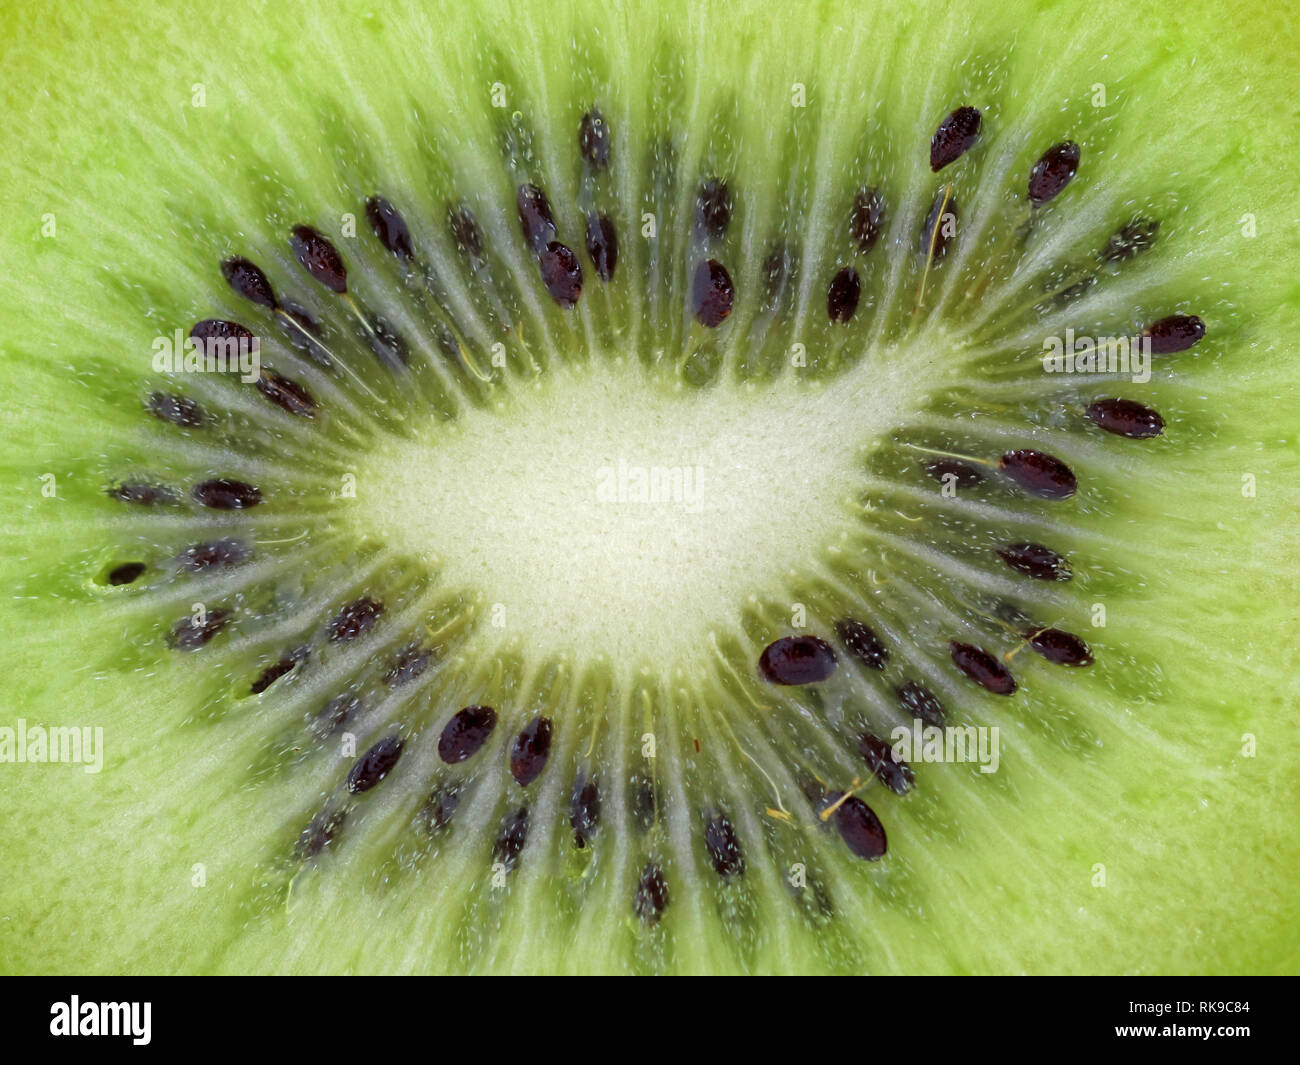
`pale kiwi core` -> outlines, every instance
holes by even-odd
[[[642,665],[687,664],[711,654],[710,632],[734,624],[745,601],[761,589],[780,589],[792,575],[813,573],[869,505],[868,457],[953,373],[952,349],[929,331],[904,345],[877,350],[837,377],[815,381],[801,379],[797,367],[772,384],[722,383],[704,390],[664,382],[672,377],[624,359],[593,359],[574,369],[559,369],[453,421],[432,423],[411,439],[387,438],[359,465],[354,515],[360,531],[426,562],[441,586],[462,589],[486,615],[478,633],[521,640],[532,653]]]

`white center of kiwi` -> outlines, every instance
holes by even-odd
[[[382,442],[360,474],[356,517],[366,532],[427,562],[443,584],[477,597],[500,637],[523,640],[531,652],[606,656],[621,664],[688,660],[709,653],[709,629],[731,624],[756,587],[780,590],[794,573],[809,573],[846,532],[869,484],[867,462],[874,442],[891,435],[945,377],[945,347],[930,337],[923,343],[881,351],[838,378],[814,382],[790,373],[770,387],[723,383],[703,391],[673,384],[672,373],[598,362],[575,370],[556,369],[531,387],[504,395],[491,410],[468,410],[457,421],[432,423],[420,438]]]

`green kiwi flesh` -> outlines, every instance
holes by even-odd
[[[1275,176],[1296,138],[1281,109],[1295,20],[1252,41],[1269,12],[1242,6],[1240,42],[1212,13],[1038,7],[818,5],[790,17],[721,4],[632,12],[595,4],[411,11],[207,14],[106,3],[3,15],[15,56],[4,103],[28,120],[6,167],[5,443],[4,630],[12,687],[0,740],[6,823],[0,850],[0,964],[6,971],[327,972],[1293,972],[1297,966],[1294,612],[1276,590],[1292,569],[1297,292],[1293,198]],[[1149,376],[1045,372],[1044,343],[1067,334],[1153,340]],[[239,325],[260,343],[253,375],[158,369],[158,350]],[[931,725],[997,744],[997,763],[888,756],[896,732]],[[29,737],[55,726],[102,728],[102,767],[43,763]]]

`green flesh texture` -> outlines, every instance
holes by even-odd
[[[1295,15],[1272,7],[1090,5],[810,5],[788,17],[735,5],[567,5],[299,11],[254,4],[226,13],[106,2],[5,8],[2,252],[5,514],[0,526],[1,625],[10,680],[2,725],[103,727],[103,768],[0,762],[0,968],[10,972],[1295,972],[1299,966],[1295,557],[1295,391],[1300,323],[1293,182]],[[872,782],[856,742],[904,723],[893,689],[915,679],[940,696],[952,724],[1000,729],[1000,767],[923,762],[904,797]],[[297,419],[230,377],[154,373],[152,343],[207,317],[241,321],[263,339],[263,363],[309,387],[321,410]],[[1208,333],[1193,349],[1154,359],[1151,380],[1042,372],[1044,336],[1129,334],[1169,314],[1199,314]],[[825,684],[778,689],[755,671],[763,646],[797,631],[828,638],[846,613],[872,624],[891,652],[879,673],[844,654]],[[1079,476],[1079,493],[1057,503],[1028,496],[997,475],[947,498],[923,467],[936,451],[987,461],[1024,446],[1059,456]],[[518,228],[515,187],[542,185],[585,276],[575,309],[550,300]],[[354,305],[323,289],[293,260],[288,234],[313,224],[340,248],[356,307],[385,317],[411,347],[409,367],[390,367],[364,344]],[[327,328],[328,370],[287,342],[280,318],[232,293],[218,266],[244,255]],[[860,794],[886,825],[890,850],[879,862],[857,859],[802,793],[807,780]],[[363,204],[378,192],[399,208],[436,283],[407,274],[370,231]],[[1099,432],[1080,412],[1097,396],[1131,397],[1163,413],[1165,433],[1140,441]],[[460,766],[438,760],[438,733],[457,709],[491,704],[500,718],[486,747]],[[1035,158],[1067,138],[1082,145],[1078,177],[1051,203],[1031,211],[1024,186]],[[717,330],[692,321],[691,278],[703,257],[725,262],[737,291],[733,313]],[[959,674],[947,651],[956,638],[1008,655],[1020,690],[1000,699]],[[1082,634],[1097,661],[1071,670],[1021,648],[1016,617]],[[965,103],[984,113],[977,145],[935,175],[928,140],[942,117]],[[1000,565],[994,548],[1023,538],[1070,557],[1073,581],[1033,582]],[[555,727],[546,770],[522,788],[508,770],[512,738],[538,715]],[[188,546],[227,536],[255,544],[250,560],[225,572],[182,574],[172,560]],[[348,770],[369,746],[396,731],[406,744],[390,776],[364,795],[347,792]],[[214,476],[257,483],[266,501],[247,512],[204,510],[184,493]],[[692,221],[699,182],[717,175],[735,197],[727,233],[707,243]],[[950,182],[960,224],[941,262],[917,253],[925,212]],[[610,214],[621,250],[613,281],[601,282],[581,245],[591,207]],[[231,624],[196,652],[167,647],[168,632],[198,604],[230,611]],[[609,119],[612,164],[586,183],[576,131],[593,104]],[[873,185],[887,204],[878,245],[855,251],[847,221],[856,191]],[[311,731],[321,706],[350,691],[362,700],[353,749]],[[1160,221],[1155,247],[1121,264],[1097,259],[1115,229],[1139,216]],[[704,826],[721,813],[734,825],[746,871],[724,879],[711,865]],[[374,630],[347,644],[327,639],[329,619],[362,595],[385,604]],[[484,231],[484,261],[471,269],[448,239],[447,206],[464,203]],[[601,830],[579,849],[569,819],[575,780],[601,783]],[[143,402],[157,390],[192,396],[212,418],[186,429],[147,416]],[[826,285],[852,265],[863,289],[851,323],[828,322]],[[183,496],[177,506],[131,507],[107,496],[123,480],[167,484]],[[763,303],[765,261],[782,244],[799,263],[772,308]],[[312,818],[347,809],[331,843],[307,860],[294,847]],[[669,904],[652,923],[635,906],[647,866],[663,875]],[[669,499],[637,503],[629,470],[667,469]],[[461,802],[447,828],[428,830],[429,797],[455,786]],[[428,669],[403,685],[390,671],[408,647],[430,652]],[[249,688],[265,668],[303,648],[307,657],[259,695]],[[527,843],[503,862],[502,828],[527,807]],[[149,567],[131,585],[108,585],[105,573],[132,560]],[[1089,274],[1098,280],[1076,301],[1050,297]],[[437,325],[455,326],[457,355],[437,348]],[[649,782],[656,800],[643,826],[636,797]]]

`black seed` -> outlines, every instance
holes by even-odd
[[[725,181],[715,178],[709,178],[702,183],[697,194],[695,209],[695,218],[697,230],[707,237],[718,237],[725,233],[730,221],[733,203],[729,187]]]
[[[433,656],[431,651],[416,644],[411,644],[396,657],[385,677],[385,682],[391,687],[401,686],[419,677],[431,663]]]
[[[765,260],[762,268],[763,294],[762,306],[766,309],[773,309],[783,290],[791,267],[791,255],[784,246],[777,246],[769,254]]]
[[[333,365],[328,353],[319,341],[323,335],[323,330],[319,322],[302,306],[287,300],[281,307],[285,314],[300,326],[302,330],[280,323],[284,335],[295,348],[306,353],[315,363],[325,368],[329,368]]]
[[[975,486],[982,482],[984,478],[982,472],[974,466],[957,460],[945,458],[937,458],[926,461],[926,468],[932,477],[941,482],[950,475],[955,479],[955,483],[958,487],[967,488]]]
[[[409,261],[413,259],[414,255],[409,228],[400,214],[392,204],[381,196],[375,195],[366,200],[365,210],[368,220],[376,236],[387,250],[402,259]]]
[[[312,227],[305,225],[295,225],[291,232],[290,245],[299,262],[317,282],[331,291],[341,294],[347,291],[347,272],[337,249],[325,236]]]
[[[590,111],[584,114],[580,122],[579,135],[579,145],[582,156],[592,168],[598,171],[606,169],[609,165],[610,153],[610,132],[608,124],[599,110],[593,107]]]
[[[997,553],[1008,566],[1015,571],[1038,580],[1066,581],[1071,579],[1072,573],[1069,561],[1052,549],[1043,545],[1031,542],[1016,542],[998,548]]]
[[[237,365],[241,352],[251,350],[255,338],[253,333],[240,323],[218,319],[205,319],[196,323],[190,330],[190,338],[195,341],[207,360],[223,360],[228,367]]]
[[[182,427],[196,427],[204,423],[205,417],[203,410],[196,401],[181,396],[154,391],[149,398],[147,409],[157,418]]]
[[[436,831],[448,827],[459,805],[460,799],[460,789],[454,782],[436,787],[431,793],[420,813],[429,831]]]
[[[1059,629],[1048,628],[1035,631],[1029,638],[1030,645],[1042,656],[1053,663],[1076,667],[1090,665],[1094,660],[1087,643],[1077,636]]]
[[[195,621],[193,615],[186,617],[174,625],[171,632],[171,646],[179,650],[189,651],[196,650],[207,643],[224,628],[230,619],[229,611],[222,609],[215,609],[206,612],[202,621]]]
[[[914,681],[910,681],[895,689],[901,705],[913,718],[918,718],[928,725],[942,727],[945,720],[945,713],[941,702],[924,686]]]
[[[249,687],[252,694],[260,694],[270,687],[274,682],[294,669],[297,663],[297,658],[284,658],[278,662],[265,668]]]
[[[329,640],[334,642],[348,641],[371,630],[384,611],[383,603],[368,597],[362,597],[343,606],[329,624]]]
[[[952,641],[950,645],[952,660],[964,674],[994,694],[1009,695],[1016,691],[1017,687],[1015,680],[1005,665],[994,656],[980,648],[973,645]]]
[[[870,252],[877,242],[881,232],[883,220],[884,199],[876,188],[862,188],[856,195],[850,218],[850,233],[859,253],[864,254]]]
[[[367,333],[367,341],[374,352],[382,358],[393,356],[404,365],[410,364],[409,351],[406,343],[389,321],[376,314],[370,314],[366,316],[371,329]]]
[[[867,860],[877,860],[887,852],[887,840],[884,827],[875,813],[864,801],[854,796],[850,796],[835,808],[833,816],[836,826],[842,838],[853,854]],[[832,804],[840,798],[842,793],[832,792],[825,797]]]
[[[860,661],[872,669],[883,670],[889,658],[889,651],[873,630],[863,623],[852,618],[845,618],[835,622],[835,631],[841,643]]]
[[[969,106],[963,106],[956,109],[943,119],[932,138],[930,148],[930,163],[932,171],[936,172],[954,161],[971,148],[979,137],[982,124],[982,116],[978,110]]]
[[[349,773],[347,781],[347,788],[350,793],[359,794],[370,790],[383,780],[398,762],[403,748],[403,742],[397,736],[388,736],[376,743],[358,760]]]
[[[495,727],[497,715],[494,709],[488,706],[469,706],[457,712],[444,727],[438,743],[438,754],[444,763],[453,764],[463,762],[475,754],[483,745]]]
[[[325,809],[316,814],[301,834],[295,846],[295,853],[301,859],[309,859],[318,855],[334,838],[342,827],[346,819],[346,809],[341,808],[336,810]]]
[[[709,857],[717,873],[725,878],[743,874],[746,865],[732,823],[723,815],[716,815],[710,819],[706,827],[705,840]]]
[[[262,493],[257,487],[238,480],[219,478],[199,483],[192,490],[193,497],[203,505],[212,508],[225,510],[250,508],[262,502]]]
[[[109,490],[110,497],[118,501],[131,504],[147,506],[168,505],[176,503],[179,497],[174,491],[164,486],[138,482],[128,482],[116,486]]]
[[[596,834],[600,819],[600,798],[598,785],[595,780],[584,781],[580,777],[575,783],[570,806],[570,823],[575,833],[575,844],[579,847],[585,847],[586,843]]]
[[[546,195],[540,187],[530,183],[519,185],[517,192],[517,208],[522,231],[526,242],[534,253],[539,253],[555,238],[556,230],[552,210]]]
[[[277,373],[270,369],[263,369],[256,382],[257,390],[271,402],[292,415],[309,418],[314,418],[319,406],[311,393],[302,385]]]
[[[893,747],[883,739],[871,733],[864,733],[860,739],[859,750],[871,771],[879,780],[897,794],[902,795],[907,793],[914,781],[914,773],[908,764],[900,759],[896,759]]]
[[[1180,352],[1193,346],[1204,337],[1206,330],[1204,323],[1199,317],[1192,315],[1172,315],[1150,324],[1144,331],[1144,336],[1150,337],[1150,349],[1152,354],[1162,355]]]
[[[1107,244],[1100,253],[1102,260],[1108,262],[1117,262],[1130,259],[1153,246],[1159,229],[1159,222],[1137,217],[1119,229],[1109,239]]]
[[[647,925],[656,925],[669,903],[669,891],[661,870],[654,862],[648,862],[642,871],[634,897],[634,909],[640,919]]]
[[[1067,141],[1055,145],[1047,150],[1036,162],[1031,170],[1028,185],[1028,196],[1034,207],[1040,206],[1056,197],[1076,175],[1082,152],[1078,144]]]
[[[474,260],[482,259],[483,245],[482,234],[472,211],[465,205],[448,206],[448,227],[453,240],[460,251]]]
[[[132,583],[146,571],[145,563],[133,562],[119,565],[113,568],[107,575],[107,581],[109,585],[120,586]]]
[[[1137,402],[1119,398],[1109,398],[1093,401],[1086,410],[1087,417],[1102,429],[1115,434],[1137,439],[1145,439],[1160,435],[1165,425],[1164,420],[1158,412]]]
[[[639,830],[646,833],[654,824],[656,812],[656,799],[653,783],[648,780],[643,779],[632,781],[632,799],[634,820]]]
[[[922,257],[932,256],[932,261],[937,262],[945,256],[949,246],[956,234],[958,212],[955,194],[950,196],[942,186],[936,193],[922,230],[919,250]]]
[[[241,542],[233,539],[225,539],[192,545],[178,556],[177,560],[182,567],[192,572],[200,572],[213,567],[235,565],[247,560],[252,552]]]
[[[734,289],[728,272],[720,262],[710,259],[699,262],[693,281],[693,305],[696,319],[706,327],[714,328],[721,324],[731,312],[734,295]]]
[[[618,257],[618,242],[613,222],[605,213],[592,211],[587,215],[586,248],[598,275],[602,280],[608,282],[613,277]]]
[[[332,734],[344,726],[362,707],[360,699],[351,693],[344,693],[331,699],[317,715],[312,723],[312,728],[316,735],[323,738]]]
[[[783,685],[799,685],[824,681],[835,671],[836,657],[830,645],[818,637],[810,635],[798,635],[778,639],[767,646],[760,657],[759,668],[766,679],[773,683]]]
[[[857,309],[861,293],[861,282],[854,267],[845,266],[833,278],[828,289],[827,304],[828,316],[832,322],[845,323],[852,319]]]
[[[583,283],[582,269],[578,258],[572,250],[562,243],[551,242],[539,254],[539,265],[543,282],[554,301],[562,307],[571,307],[576,304],[582,291]]]
[[[1077,479],[1069,467],[1053,456],[1031,449],[1019,449],[1006,452],[999,460],[999,468],[1027,492],[1042,498],[1059,500],[1072,496],[1077,488]]]
[[[255,303],[274,310],[278,308],[278,302],[270,284],[262,270],[246,258],[232,257],[221,262],[221,270],[230,287],[241,296]]]
[[[520,786],[528,786],[540,775],[546,764],[551,746],[552,726],[550,719],[538,716],[531,721],[515,739],[510,756],[510,772]]]
[[[513,869],[526,842],[529,828],[529,811],[526,806],[520,808],[508,817],[494,844],[493,853],[493,861],[504,865],[507,873]]]

